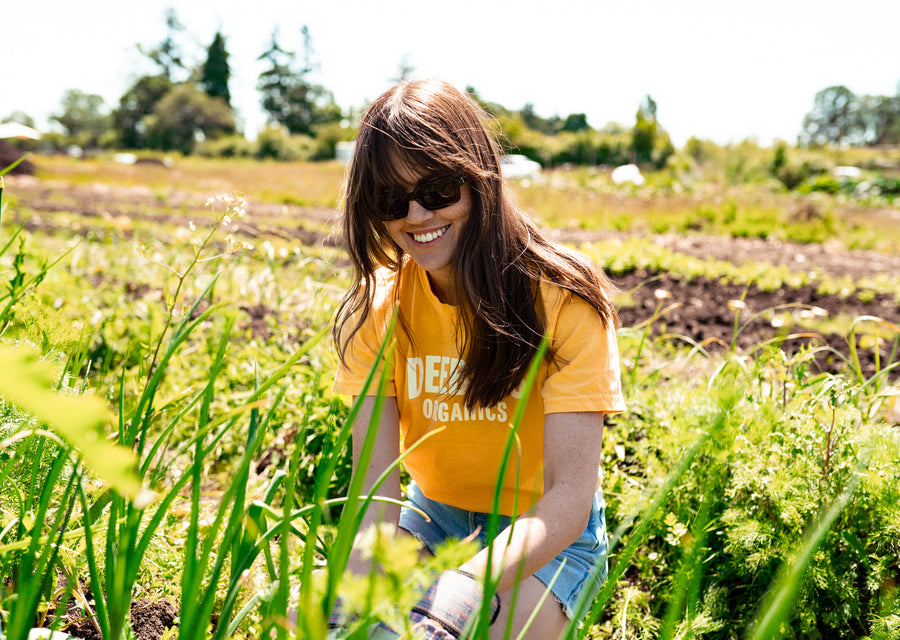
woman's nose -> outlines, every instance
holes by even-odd
[[[415,223],[421,221],[426,220],[432,216],[433,212],[423,206],[417,200],[410,200],[408,207],[407,221]]]

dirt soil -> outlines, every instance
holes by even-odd
[[[154,601],[141,599],[132,603],[130,615],[132,631],[136,640],[160,640],[168,629],[175,627],[178,613],[175,607],[169,600],[163,599]],[[70,622],[65,630],[69,635],[82,640],[101,640],[101,634],[90,619],[84,616],[81,611],[73,607],[68,618]]]

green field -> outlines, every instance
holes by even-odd
[[[350,273],[334,228],[344,167],[337,163],[284,163],[176,158],[172,167],[38,157],[35,177],[6,177],[0,220],[0,625],[7,640],[26,638],[33,627],[54,627],[79,638],[325,638],[324,619],[337,591],[368,620],[383,619],[396,625],[428,573],[411,569],[416,550],[372,536],[373,553],[386,561],[383,575],[355,583],[341,574],[361,503],[350,484],[348,401],[329,392],[336,360],[327,330]],[[826,246],[825,256],[900,256],[900,207],[890,194],[839,185],[789,192],[764,172],[768,151],[753,148],[651,174],[645,186],[614,185],[604,170],[562,169],[511,186],[523,208],[601,261],[615,279],[641,273],[642,291],[623,290],[619,338],[628,411],[610,420],[604,435],[604,486],[611,543],[610,577],[576,638],[900,638],[900,315],[861,318],[849,301],[900,300],[900,272],[800,270],[762,260],[743,264],[660,246],[659,233],[727,246],[738,240],[781,243],[786,253]],[[847,313],[804,318],[804,331],[842,336],[844,345],[813,341],[794,351],[779,349],[785,335],[744,344],[741,304],[721,311],[728,333],[715,344],[691,336],[667,314],[668,289],[638,309],[635,301],[664,274],[679,281],[721,282],[787,292],[805,287],[846,300]],[[466,550],[452,546],[434,560],[434,568],[451,564]],[[832,164],[864,163],[866,158],[833,157]],[[790,321],[768,309],[771,327]],[[897,168],[871,174],[889,180]]]

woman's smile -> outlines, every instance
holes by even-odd
[[[443,236],[450,227],[450,225],[448,225],[436,230],[419,233],[412,233],[410,234],[417,243],[426,244],[434,241]]]

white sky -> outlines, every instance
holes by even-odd
[[[300,26],[309,25],[318,68],[314,79],[333,92],[341,107],[361,107],[389,87],[403,60],[415,68],[415,76],[440,76],[461,87],[473,85],[483,98],[517,110],[530,101],[542,117],[583,111],[594,128],[613,121],[631,125],[642,98],[649,93],[658,103],[658,119],[679,146],[691,135],[724,143],[753,138],[766,145],[776,138],[794,142],[817,91],[841,83],[858,94],[895,95],[900,77],[900,0],[556,0],[539,2],[532,0],[329,0],[281,2],[269,0],[0,0],[0,119],[21,109],[45,128],[49,114],[59,112],[61,95],[70,87],[101,95],[110,109],[138,77],[153,70],[135,45],[155,46],[165,38],[165,10],[172,5],[186,30],[180,40],[189,62],[201,63],[217,28],[223,32],[231,58],[233,103],[249,134],[264,124],[255,85],[263,65],[255,60],[266,48],[276,26],[282,47],[301,52]]]

